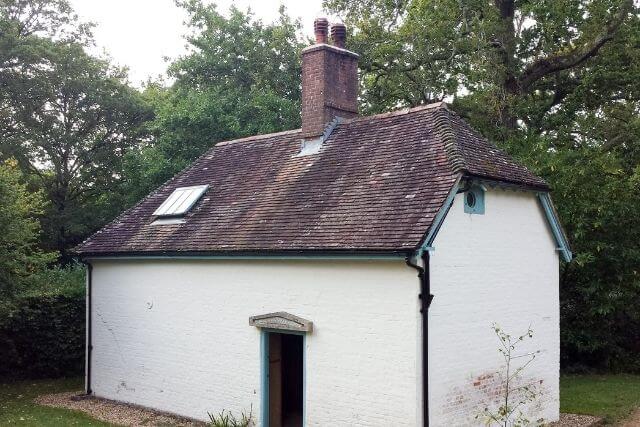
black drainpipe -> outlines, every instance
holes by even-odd
[[[420,310],[422,322],[422,365],[423,399],[423,427],[429,427],[429,413],[428,360],[428,311],[434,296],[430,292],[430,288],[429,251],[423,251],[422,258],[423,266],[411,262],[412,255],[406,256],[406,264],[411,267],[417,270],[420,283]]]
[[[86,349],[87,353],[86,365],[86,395],[92,395],[91,382],[91,367],[92,345],[92,265],[88,262],[84,261],[87,267],[87,295],[86,299],[87,317],[87,345]]]

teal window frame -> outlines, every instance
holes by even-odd
[[[485,192],[483,188],[477,185],[472,185],[468,190],[463,193],[464,201],[464,212],[470,214],[479,214],[481,215],[485,213]],[[468,194],[472,194],[475,199],[475,204],[472,206],[468,204]]]

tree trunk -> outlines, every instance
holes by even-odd
[[[500,94],[500,105],[499,109],[501,124],[508,130],[516,129],[517,123],[517,119],[512,110],[515,99],[519,94],[519,89],[516,65],[516,42],[514,22],[515,10],[515,4],[514,0],[495,0],[495,6],[498,8],[500,16],[500,28],[497,34],[496,44],[498,49],[498,56],[502,70],[499,76]]]

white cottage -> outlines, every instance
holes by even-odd
[[[326,19],[315,22],[317,43],[303,50],[301,129],[219,143],[187,168],[83,243],[77,251],[89,265],[86,393],[206,420],[207,413],[251,411],[258,426],[443,426],[479,424],[475,416],[495,402],[502,362],[491,326],[494,321],[510,332],[535,331],[525,351],[541,351],[523,375],[541,389],[541,397],[527,409],[532,417],[553,421],[559,417],[559,320],[558,261],[572,257],[550,199],[548,185],[475,132],[443,102],[364,118],[357,115],[357,54],[344,49],[344,25],[332,25],[330,44]]]

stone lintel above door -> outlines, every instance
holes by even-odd
[[[310,321],[286,312],[276,312],[260,315],[249,317],[249,325],[254,326],[259,328],[279,330],[301,332],[311,333],[313,329],[313,323]]]

